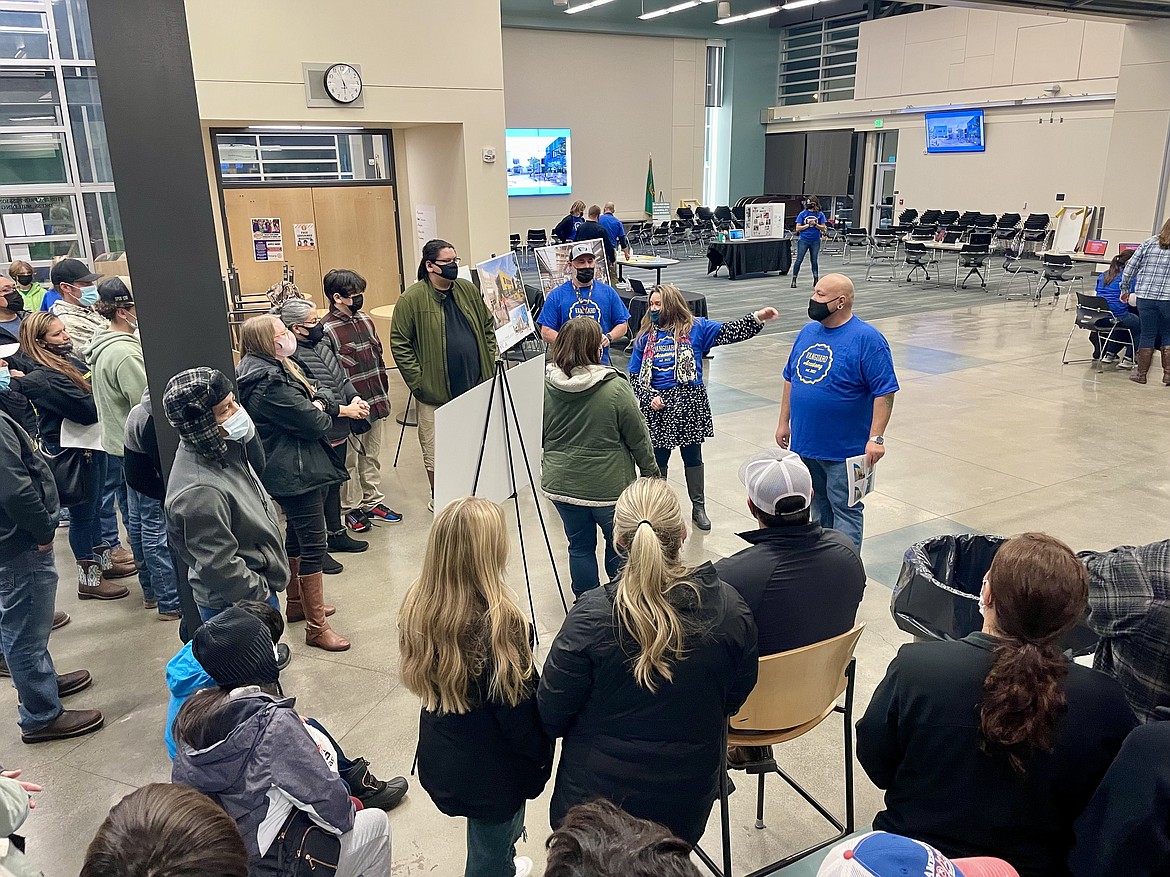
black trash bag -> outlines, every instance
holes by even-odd
[[[983,580],[996,553],[1007,537],[988,535],[945,535],[931,538],[911,546],[905,553],[902,568],[891,599],[891,612],[899,629],[919,637],[937,640],[958,640],[982,628],[982,617],[978,609],[978,600]],[[1076,655],[1090,654],[1094,649],[1098,638],[1083,619],[1061,638],[1061,649]]]

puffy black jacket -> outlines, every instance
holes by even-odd
[[[307,344],[303,338],[298,338],[298,348],[294,358],[307,371],[318,390],[327,390],[337,406],[347,404],[359,394],[337,358],[332,339],[327,335],[315,344]],[[352,418],[339,417],[333,406],[327,406],[327,411],[332,417],[332,424],[327,437],[330,444],[336,444],[346,439],[351,433]]]
[[[586,593],[573,607],[551,647],[538,692],[539,713],[550,736],[564,738],[550,811],[551,826],[558,827],[570,807],[603,796],[633,815],[659,822],[691,844],[697,843],[705,827],[725,763],[723,735],[728,717],[738,711],[754,686],[758,671],[757,630],[749,610],[737,593],[719,579],[711,563],[703,563],[691,577],[699,589],[698,596],[688,587],[675,587],[668,596],[686,624],[685,658],[673,666],[673,682],[660,681],[657,693],[638,686],[632,674],[630,656],[636,654],[638,644],[616,624],[613,600],[617,585],[612,583]]]
[[[491,702],[486,695],[490,675],[486,672],[477,679],[471,695],[472,709],[463,715],[420,712],[418,766],[420,782],[440,810],[447,815],[503,822],[517,812],[525,801],[540,796],[551,774],[554,745],[545,733],[536,704],[536,684],[534,680],[528,697],[515,707]]]
[[[314,406],[308,390],[291,376],[276,359],[251,354],[244,356],[236,370],[240,401],[254,422],[264,447],[267,461],[261,482],[273,498],[297,496],[322,487],[348,480],[348,473],[336,463],[325,438],[333,422],[330,414]]]
[[[64,374],[54,369],[37,364],[21,378],[13,380],[13,388],[24,394],[35,407],[40,434],[54,452],[59,451],[61,424],[64,418],[83,425],[90,425],[98,422],[97,409],[92,391],[79,387]],[[74,357],[68,358],[88,380],[89,367]]]
[[[34,449],[30,438],[18,424],[4,413],[0,413],[0,561],[9,561],[36,546],[51,543],[55,534],[59,511],[58,496],[53,476],[44,459]]]

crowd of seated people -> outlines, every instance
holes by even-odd
[[[534,863],[516,854],[528,802],[553,781],[546,874],[552,877],[697,875],[690,852],[704,834],[722,774],[736,756],[722,750],[723,728],[755,685],[758,658],[833,637],[855,626],[865,571],[850,541],[807,520],[812,481],[798,456],[776,449],[756,454],[739,471],[758,529],[742,534],[749,548],[716,564],[684,564],[685,514],[664,480],[641,477],[622,492],[614,509],[614,538],[626,561],[617,579],[581,595],[553,642],[542,670],[532,653],[532,627],[507,589],[507,541],[500,507],[480,498],[455,501],[436,517],[420,575],[405,598],[399,623],[404,682],[420,698],[419,779],[442,813],[467,818],[467,877],[526,877]],[[984,628],[958,641],[909,643],[899,650],[857,724],[857,760],[886,799],[871,825],[817,856],[822,877],[957,873],[965,877],[1138,877],[1170,874],[1170,688],[1162,623],[1170,601],[1170,541],[1078,555],[1051,535],[1026,533],[1007,540],[996,554],[978,597]],[[323,877],[388,877],[392,858],[388,811],[405,793],[405,781],[379,785],[361,759],[351,762],[323,726],[302,717],[279,685],[281,616],[262,601],[245,601],[204,622],[180,657],[197,682],[178,687],[173,785],[145,786],[116,805],[90,845],[82,875],[284,874],[299,854],[327,864]],[[1094,670],[1073,662],[1060,648],[1061,636],[1086,616],[1100,636]],[[0,783],[20,803],[39,788],[7,771]],[[0,862],[14,874],[37,872],[14,846]],[[29,813],[14,807],[0,830],[12,835]],[[553,771],[554,740],[563,748]]]

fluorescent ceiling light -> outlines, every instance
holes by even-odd
[[[801,8],[817,4],[823,0],[790,0],[790,2],[785,3],[783,7],[780,7],[784,10],[789,10]]]
[[[564,10],[566,14],[574,14],[604,5],[614,0],[588,0],[590,1],[571,7],[569,7]]]
[[[246,130],[263,132],[268,131],[361,131],[366,130],[359,126],[327,125],[253,125],[247,126]]]
[[[782,11],[798,9],[818,4],[825,0],[790,0],[785,4],[762,8],[754,11],[717,20],[715,23],[719,25],[726,25],[769,15]]]
[[[639,20],[649,20],[695,7],[699,5],[699,0],[686,0],[686,1],[669,7],[656,10],[639,16]]]

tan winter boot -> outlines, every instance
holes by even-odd
[[[1153,360],[1153,349],[1144,349],[1140,348],[1136,351],[1137,365],[1132,375],[1128,378],[1135,383],[1143,384],[1147,384],[1147,375]]]
[[[95,560],[78,561],[78,599],[116,600],[128,596],[129,591],[127,587],[113,583],[103,578],[100,563]]]
[[[317,647],[327,651],[344,651],[350,649],[350,642],[332,630],[327,620],[323,600],[323,573],[319,572],[301,577],[299,583],[306,621],[306,645]]]

